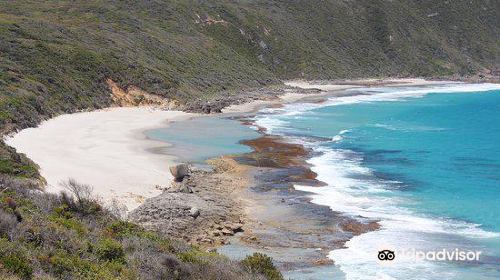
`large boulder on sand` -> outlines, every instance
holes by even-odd
[[[189,176],[189,166],[187,163],[184,163],[173,166],[172,166],[169,168],[171,173],[175,180],[176,181],[181,181],[185,178],[183,177]]]

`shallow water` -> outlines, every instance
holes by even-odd
[[[330,256],[348,279],[433,279],[437,277],[444,279],[500,279],[500,86],[490,84],[468,85],[467,84],[429,87],[398,87],[356,89],[369,95],[330,99],[322,104],[293,104],[277,109],[267,109],[256,119],[258,124],[267,128],[269,133],[284,135],[292,141],[302,143],[316,150],[319,154],[309,161],[319,180],[329,184],[325,187],[294,186],[298,189],[311,192],[315,203],[327,205],[333,210],[352,216],[380,220],[381,230],[357,236],[347,243],[347,248],[330,252]],[[414,261],[400,261],[391,267],[382,267],[375,261],[376,249],[384,243],[395,247],[428,251],[457,248],[464,251],[483,251],[480,260],[471,262]]]
[[[179,161],[188,162],[203,167],[206,160],[210,158],[222,155],[226,155],[246,153],[252,151],[249,147],[239,143],[240,141],[259,137],[261,135],[247,125],[242,125],[239,121],[230,119],[224,117],[202,116],[185,121],[172,123],[169,127],[150,130],[145,132],[146,136],[153,140],[164,141],[173,145],[165,148],[163,152],[178,157]]]

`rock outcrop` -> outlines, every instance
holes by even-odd
[[[129,214],[129,219],[149,229],[171,237],[180,237],[189,242],[205,245],[226,244],[227,238],[243,230],[243,207],[234,192],[240,189],[241,182],[236,182],[234,178],[223,172],[198,170],[194,169],[189,172],[189,176],[185,176],[181,182],[173,182],[161,195],[149,199],[142,205]],[[227,170],[222,167],[215,170]],[[217,164],[225,164],[223,160]]]
[[[220,97],[212,98],[198,99],[194,99],[189,102],[184,106],[183,111],[188,112],[208,114],[221,113],[223,109],[231,105],[241,104],[257,100],[275,100],[285,93],[285,86],[269,88],[260,88],[252,90],[245,90],[237,93],[233,95],[228,95]]]
[[[186,176],[189,176],[190,168],[189,164],[185,163],[182,163],[177,165],[169,167],[170,172],[174,178],[175,181],[179,182],[183,180]]]

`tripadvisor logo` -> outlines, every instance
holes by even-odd
[[[377,261],[380,265],[385,266],[390,266],[394,264],[396,260],[396,250],[393,246],[389,245],[381,245],[377,250]]]
[[[404,249],[396,250],[393,246],[385,244],[379,247],[376,252],[376,259],[379,264],[383,266],[391,266],[398,260],[406,260],[413,261],[417,262],[426,260],[431,261],[478,261],[481,253],[480,251],[472,252],[474,251],[460,251],[457,249],[453,250],[449,250],[443,249],[439,251],[427,251],[429,252],[418,251],[414,249]]]

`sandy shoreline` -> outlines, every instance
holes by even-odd
[[[131,210],[143,203],[145,199],[159,195],[161,191],[156,189],[156,185],[164,186],[170,184],[171,176],[168,170],[168,166],[173,164],[174,157],[152,153],[152,149],[168,146],[167,143],[149,140],[142,132],[148,129],[167,126],[169,122],[187,119],[194,115],[178,111],[165,111],[144,107],[134,107],[132,108],[112,108],[99,111],[62,115],[44,122],[35,128],[28,128],[6,139],[7,144],[16,148],[18,152],[23,153],[39,165],[41,174],[47,181],[46,191],[53,192],[58,192],[63,189],[60,183],[72,178],[79,182],[92,186],[96,195],[100,196],[104,203],[108,203],[114,199]]]
[[[314,81],[296,80],[286,81],[285,84],[289,86],[307,89],[317,89],[323,91],[343,90],[357,87],[390,86],[422,86],[441,85],[448,84],[463,83],[458,81],[444,80],[428,80],[421,78],[403,78],[383,79],[379,79],[373,78],[371,79],[360,79],[337,81],[330,82],[326,81]]]

